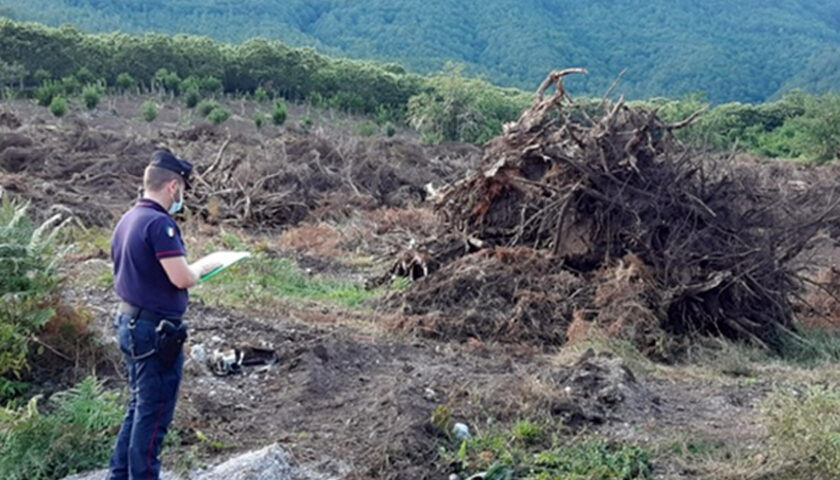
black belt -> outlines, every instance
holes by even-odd
[[[160,323],[160,321],[165,319],[178,325],[182,320],[179,318],[168,318],[125,302],[121,302],[119,306],[119,312],[132,318],[131,319],[148,321],[156,324]]]

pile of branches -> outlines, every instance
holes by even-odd
[[[567,325],[573,310],[588,318],[625,326],[640,322],[677,336],[710,334],[749,340],[771,349],[778,346],[780,333],[793,327],[793,300],[801,289],[797,260],[819,232],[837,218],[837,202],[804,189],[783,194],[762,181],[757,170],[732,169],[726,159],[714,159],[681,145],[672,132],[693,122],[703,112],[698,112],[681,122],[670,125],[659,118],[656,111],[604,99],[596,104],[578,105],[566,94],[562,78],[581,69],[553,72],[540,87],[534,105],[487,146],[481,168],[443,192],[436,206],[445,221],[445,231],[421,247],[422,255],[403,256],[394,271],[420,277],[407,292],[388,301],[408,314],[422,313],[462,324],[463,319],[446,313],[458,309],[459,299],[441,294],[433,285],[450,281],[460,271],[447,271],[447,263],[458,260],[451,247],[454,241],[461,255],[476,255],[475,250],[519,247],[552,255],[552,267],[525,273],[530,290],[543,278],[545,293],[555,289],[550,279],[561,271],[572,273],[592,284],[591,292],[555,300],[546,320],[530,323],[540,330],[548,323]],[[514,290],[524,279],[513,275],[508,281]],[[644,320],[614,318],[622,315],[637,315]],[[553,85],[557,93],[545,96]],[[514,293],[507,300],[517,301]]]
[[[393,139],[370,142],[350,137],[331,138],[321,134],[288,132],[283,138],[262,142],[233,137],[224,140],[215,152],[192,151],[191,147],[202,149],[213,144],[205,137],[185,148],[188,156],[210,159],[196,169],[196,186],[192,203],[201,206],[204,218],[212,222],[232,223],[241,226],[265,228],[295,224],[316,214],[342,216],[354,209],[384,206],[403,207],[422,202],[428,194],[425,184],[451,181],[477,162],[481,153],[475,148],[428,148]]]

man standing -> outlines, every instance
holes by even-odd
[[[186,324],[182,321],[188,305],[188,289],[196,285],[202,276],[217,267],[201,261],[188,265],[186,261],[186,250],[178,227],[172,217],[183,207],[184,190],[188,188],[192,165],[166,150],[155,151],[143,178],[144,196],[119,221],[112,239],[112,259],[114,263],[115,289],[121,300],[116,322],[120,348],[124,354],[131,393],[127,412],[110,465],[109,480],[158,480],[160,472],[159,455],[162,443],[173,417],[183,369],[183,343],[186,338]]]

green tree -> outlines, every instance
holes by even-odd
[[[264,87],[260,86],[255,90],[254,97],[256,101],[260,103],[264,103],[268,101],[269,97],[267,92]]]
[[[102,90],[98,85],[87,85],[82,92],[82,97],[85,105],[87,109],[91,110],[96,109],[99,104],[101,100]]]
[[[231,115],[229,111],[222,107],[218,107],[213,109],[207,117],[207,120],[215,125],[219,125],[225,122],[229,119]]]
[[[200,80],[195,75],[191,75],[181,80],[179,87],[180,92],[186,92],[190,91],[201,92],[201,87]]]
[[[72,96],[77,94],[81,92],[82,85],[76,78],[76,77],[71,75],[61,78],[61,84],[63,93],[68,96]]]
[[[180,91],[181,80],[178,74],[162,67],[155,72],[154,79],[155,86],[173,95],[178,95]]]
[[[54,98],[63,92],[63,88],[59,83],[47,80],[41,87],[35,90],[35,97],[38,104],[42,106],[48,107],[52,102]]]
[[[33,75],[34,80],[37,85],[42,85],[53,78],[51,73],[43,68],[38,68]]]
[[[52,100],[49,106],[50,111],[54,116],[58,117],[62,117],[67,113],[68,109],[68,103],[66,99],[60,96],[55,96]]]
[[[136,81],[130,74],[126,72],[122,72],[117,76],[116,81],[116,85],[119,90],[123,93],[136,86]]]
[[[798,157],[806,161],[819,164],[823,164],[840,159],[840,95],[833,93],[816,96],[810,96],[804,97],[804,114],[790,118],[770,137],[778,142],[789,143],[791,156]]]
[[[24,65],[19,63],[8,63],[0,59],[0,88],[11,87],[17,87],[23,90],[24,80],[28,74],[28,71]]]
[[[96,82],[96,76],[86,67],[82,67],[76,72],[75,77],[80,84],[85,85],[91,84]]]
[[[141,114],[145,121],[150,122],[154,121],[157,117],[158,113],[158,107],[156,103],[151,100],[146,100],[141,106]]]
[[[187,91],[186,89],[184,95],[184,100],[187,107],[192,109],[196,107],[201,100],[201,95],[198,90],[190,87]]]
[[[210,115],[210,113],[220,107],[219,103],[213,100],[204,100],[197,104],[196,113],[203,118],[205,118]]]
[[[222,81],[217,78],[213,76],[206,76],[201,79],[199,85],[201,91],[206,93],[213,94],[223,91],[223,85]]]
[[[430,84],[432,89],[411,98],[408,105],[410,123],[420,131],[424,140],[429,143],[440,143],[448,141],[458,141],[482,143],[499,134],[503,123],[515,120],[530,101],[529,96],[516,91],[505,90],[494,87],[480,80],[466,78],[463,74],[463,67],[450,64],[444,73],[431,79]]]
[[[279,100],[275,103],[274,110],[272,113],[272,123],[275,125],[280,126],[284,124],[287,118],[287,110],[285,102],[283,100]]]

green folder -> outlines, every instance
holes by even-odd
[[[223,271],[251,256],[250,252],[218,252],[210,255],[214,255],[222,257],[222,265],[210,272],[200,277],[199,283],[203,283],[219,274]]]

